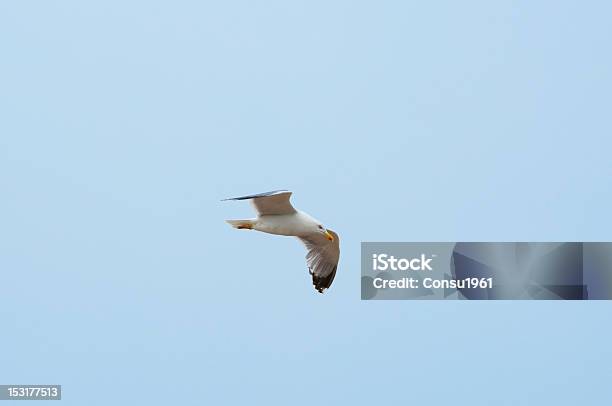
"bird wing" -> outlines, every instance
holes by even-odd
[[[309,272],[312,276],[313,285],[318,292],[323,293],[325,289],[330,287],[336,274],[340,251],[339,248],[339,236],[333,231],[328,229],[334,238],[334,241],[329,241],[323,234],[314,234],[304,237],[299,237],[306,247],[308,251],[306,258]]]
[[[223,200],[252,200],[252,204],[254,205],[255,209],[259,215],[270,215],[291,214],[297,212],[291,204],[289,200],[292,192],[285,190],[278,190],[269,192],[233,198],[225,199]]]

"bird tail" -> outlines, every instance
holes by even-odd
[[[248,219],[244,220],[226,220],[226,222],[236,229],[252,229],[255,224],[256,220],[252,219]]]

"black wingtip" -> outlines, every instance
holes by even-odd
[[[289,190],[281,189],[280,190],[276,190],[257,194],[250,195],[231,198],[222,199],[221,201],[228,201],[245,200],[254,199],[254,198],[271,196],[278,193],[286,192],[290,192]]]
[[[312,273],[312,270],[309,269],[309,271],[312,276],[313,285],[318,292],[323,294],[325,290],[330,287],[335,277],[337,269],[337,266],[334,266],[332,272],[328,275],[324,277],[319,277]]]

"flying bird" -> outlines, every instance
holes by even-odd
[[[223,200],[251,200],[257,214],[256,219],[236,220],[226,220],[233,228],[254,230],[272,234],[297,237],[305,246],[307,250],[306,260],[314,287],[320,293],[331,286],[335,276],[339,259],[339,239],[337,234],[333,231],[324,227],[320,222],[304,212],[295,209],[290,202],[291,192],[285,189],[252,195],[226,199]]]

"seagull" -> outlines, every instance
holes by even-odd
[[[305,246],[307,250],[306,260],[314,287],[320,294],[331,286],[335,276],[339,259],[339,237],[335,232],[324,227],[320,222],[304,212],[295,209],[290,202],[291,192],[287,190],[277,190],[269,192],[239,197],[224,199],[226,201],[252,200],[251,201],[257,213],[257,218],[244,220],[225,220],[228,224],[237,229],[254,230],[272,234],[297,237]]]

